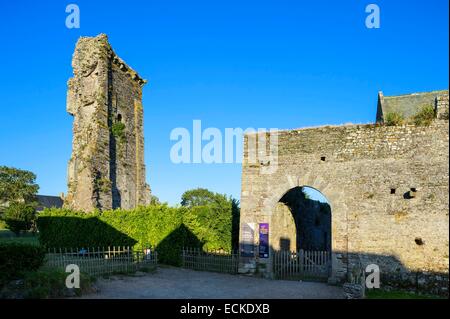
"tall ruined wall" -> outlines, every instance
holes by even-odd
[[[342,280],[354,262],[379,264],[381,274],[398,275],[414,272],[448,273],[449,213],[449,134],[447,120],[436,120],[429,126],[416,126],[412,125],[396,126],[368,125],[328,126],[278,132],[278,160],[268,164],[274,166],[272,174],[265,174],[262,167],[265,163],[249,163],[248,157],[253,148],[247,149],[249,134],[244,139],[245,148],[243,164],[241,204],[241,223],[270,223],[270,232],[276,234],[280,226],[273,215],[277,210],[277,204],[286,192],[297,186],[310,186],[322,192],[328,199],[331,207],[332,225],[333,277]],[[241,259],[240,271],[251,271],[260,264],[269,270],[271,261],[256,258],[255,264],[249,259]],[[259,244],[256,234],[254,244]]]
[[[77,43],[72,62],[74,76],[68,81],[67,111],[74,116],[73,129],[73,148],[68,167],[68,193],[65,200],[65,205],[75,209],[90,211],[96,208],[101,209],[121,208],[129,209],[149,202],[150,190],[145,181],[145,168],[143,154],[143,125],[142,86],[146,83],[114,53],[105,34],[94,37],[82,37]]]
[[[438,119],[449,119],[449,95],[447,90],[447,93],[436,97],[435,106],[435,112]]]

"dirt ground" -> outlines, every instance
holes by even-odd
[[[339,299],[343,298],[342,288],[321,283],[277,280],[270,280],[237,275],[195,271],[181,268],[169,267],[160,267],[156,272],[147,274],[141,273],[134,276],[115,276],[108,279],[100,279],[95,283],[99,291],[82,297],[88,299],[100,299],[107,298],[120,299],[124,298],[143,299],[148,298],[213,299],[219,298],[228,299],[263,298],[286,299]]]

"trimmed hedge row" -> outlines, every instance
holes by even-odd
[[[43,263],[45,256],[45,249],[37,245],[25,243],[7,242],[0,242],[0,286],[1,286],[11,280],[19,278],[24,272],[37,270]]]
[[[172,207],[165,204],[137,208],[133,210],[125,210],[95,211],[91,213],[78,212],[65,209],[47,209],[38,214],[37,225],[41,244],[48,248],[68,248],[122,246],[132,246],[137,249],[151,246],[157,249],[160,262],[175,265],[181,265],[180,252],[182,247],[193,247],[230,250],[232,245],[232,212],[231,207],[198,206],[190,208],[182,207]]]

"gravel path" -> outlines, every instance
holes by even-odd
[[[341,287],[331,286],[324,283],[272,280],[235,275],[196,271],[172,267],[161,267],[154,273],[137,276],[116,276],[109,279],[99,279],[96,284],[99,292],[81,297],[86,299],[117,298],[130,298],[137,299],[152,298],[209,299],[215,299],[219,298],[228,299],[262,298],[307,299],[343,298],[343,293]]]

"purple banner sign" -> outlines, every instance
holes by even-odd
[[[268,258],[269,256],[269,224],[267,223],[260,223],[259,226],[259,257],[262,258]]]
[[[243,225],[242,223],[241,234],[241,256],[244,257],[255,257],[255,251],[254,253],[255,248],[254,241],[254,230],[253,230],[255,226],[250,224],[244,223]]]

